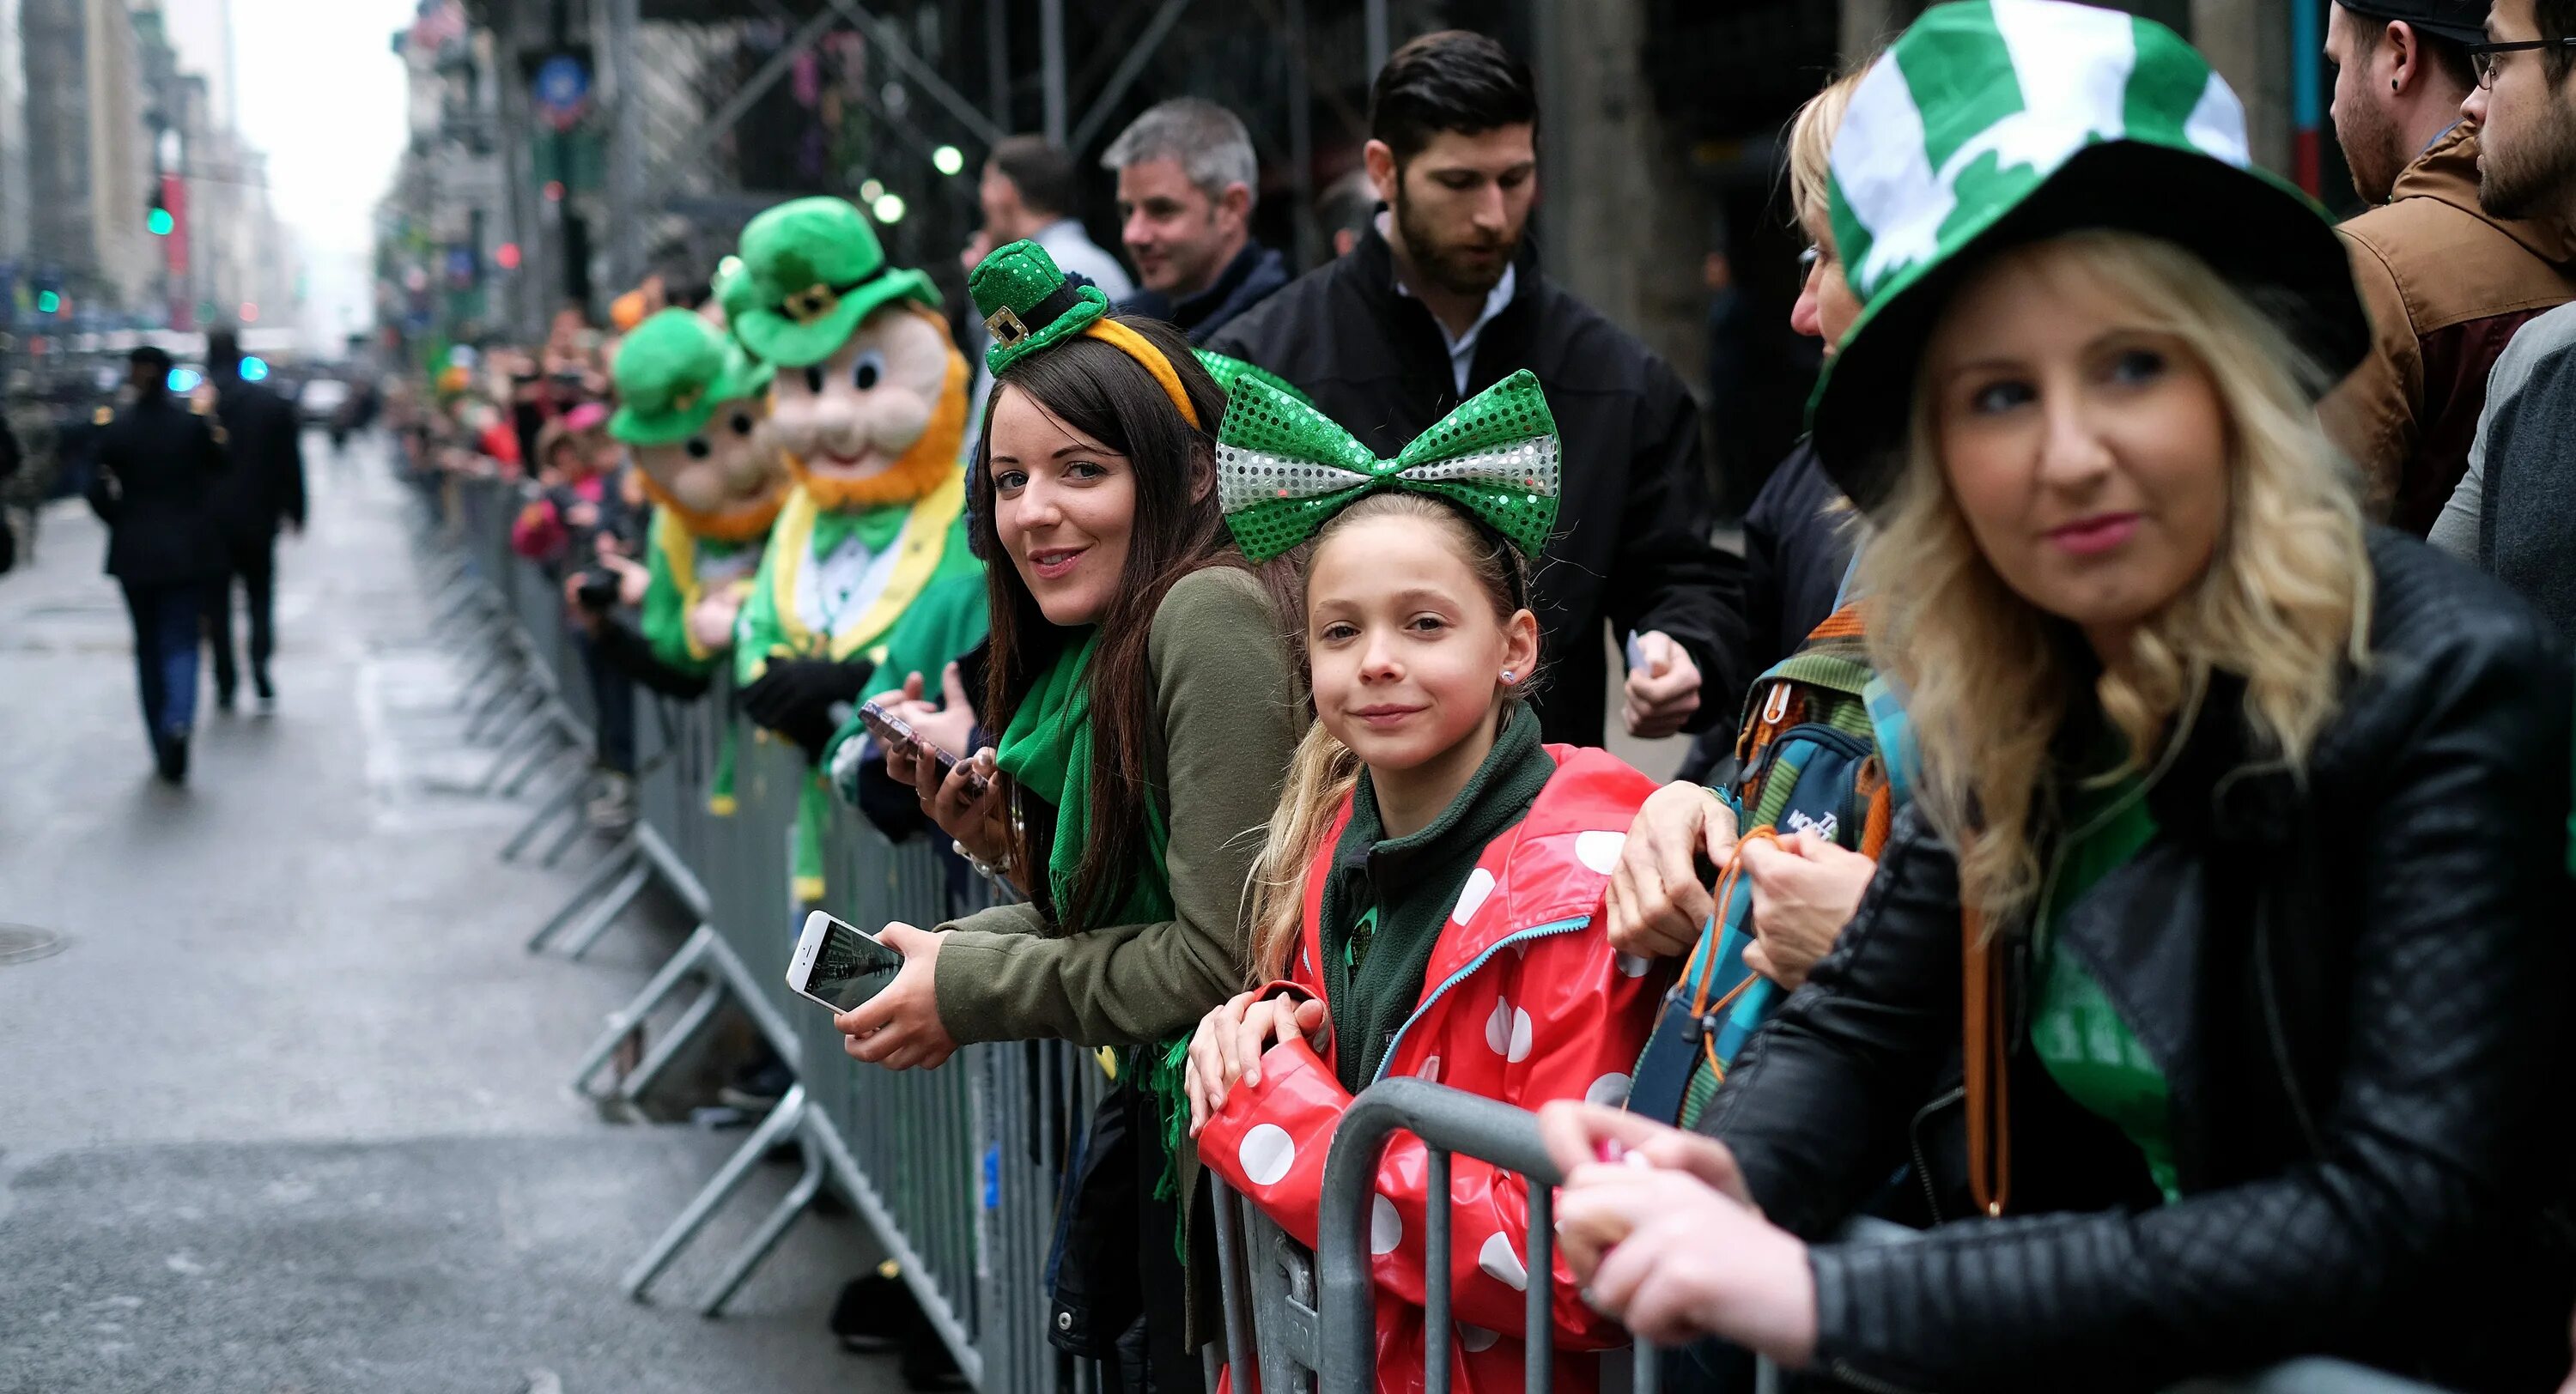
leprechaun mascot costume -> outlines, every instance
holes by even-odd
[[[641,606],[641,634],[616,626],[628,639],[602,641],[620,667],[666,696],[702,695],[719,660],[732,648],[735,623],[761,560],[764,542],[791,485],[768,432],[766,394],[772,369],[756,362],[709,322],[686,310],[666,308],[646,320],[621,344],[613,372],[621,405],[609,422],[609,434],[626,445],[655,508],[648,549],[649,583]]]
[[[785,499],[736,633],[736,673],[746,714],[818,760],[843,715],[835,709],[858,702],[900,628],[907,651],[952,658],[981,639],[985,622],[980,566],[967,544],[960,459],[970,378],[927,276],[888,265],[876,235],[856,208],[835,197],[793,200],[764,212],[746,227],[740,250],[744,281],[725,298],[737,337],[775,370],[770,428],[796,484]],[[821,896],[820,835],[827,799],[819,776],[808,781],[800,807],[795,876],[800,899]]]

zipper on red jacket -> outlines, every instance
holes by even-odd
[[[1385,1078],[1405,1035],[1444,994],[1468,978],[1504,948],[1579,929],[1592,922],[1593,914],[1587,913],[1573,918],[1550,922],[1513,933],[1497,941],[1447,978],[1421,1001],[1390,1040],[1372,1082]]]

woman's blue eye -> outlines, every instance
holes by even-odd
[[[1972,410],[1980,414],[1996,414],[2029,403],[2037,395],[2027,383],[2016,381],[2007,381],[1990,384],[1978,389],[1971,395],[1969,403]]]
[[[1027,477],[1023,471],[1009,470],[996,473],[995,480],[997,489],[1003,491],[1016,491],[1025,485]]]
[[[2165,355],[2150,349],[2129,349],[2118,354],[2111,365],[2111,376],[2114,381],[2131,384],[2150,381],[2162,375],[2167,365]]]

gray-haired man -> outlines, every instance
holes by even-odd
[[[1123,240],[1142,289],[1119,308],[1170,320],[1198,344],[1289,281],[1289,270],[1280,254],[1250,237],[1250,215],[1256,199],[1259,165],[1243,122],[1222,106],[1187,96],[1160,103],[1139,116],[1109,147],[1101,163],[1115,174]]]

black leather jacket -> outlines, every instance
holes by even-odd
[[[1816,1245],[1819,1371],[1867,1389],[2149,1389],[2310,1353],[2334,1354],[2461,1388],[2549,1390],[2567,1369],[2572,1264],[2559,1204],[2567,1194],[2571,884],[2567,874],[2571,692],[2568,656],[2535,611],[2491,581],[2394,532],[2370,538],[2377,583],[2370,660],[2314,749],[2306,782],[2247,761],[2234,685],[2214,692],[2187,746],[2150,795],[2158,837],[2069,909],[2057,943],[2093,973],[2169,1079],[2182,1200],[2163,1205],[2126,1138],[2059,1092],[2028,1049],[2026,956],[2016,954],[2011,977],[2011,1203],[2004,1219],[1969,1218],[1960,1102],[1961,934],[1954,860],[1914,812],[1901,816],[1874,883],[1834,951],[1744,1054],[1702,1125],[1733,1147],[1766,1214],[1810,1239],[1829,1232],[1910,1160],[1937,1229],[1899,1246]]]

